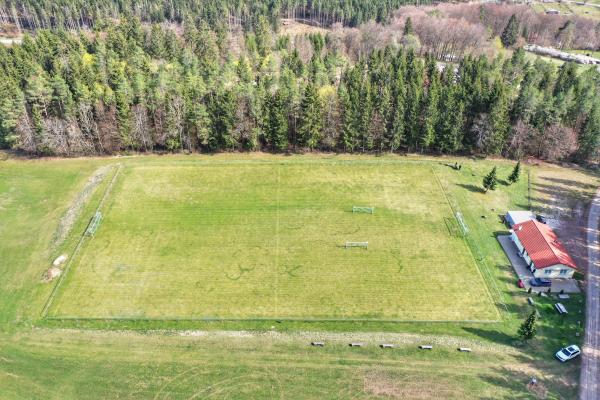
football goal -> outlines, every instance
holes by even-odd
[[[347,242],[346,241],[345,246],[346,249],[351,248],[361,248],[368,249],[368,242]]]
[[[459,211],[457,212],[456,213],[456,218],[460,226],[463,233],[463,235],[467,235],[469,231],[469,230],[463,218],[463,216],[461,212]]]
[[[93,236],[97,230],[101,222],[102,218],[102,213],[98,210],[92,218],[88,227],[85,232],[86,236]]]
[[[352,210],[354,214],[355,213],[366,213],[373,214],[375,209],[374,207],[358,206],[353,206]]]

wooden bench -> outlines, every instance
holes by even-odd
[[[458,351],[463,352],[472,352],[472,349],[470,348],[464,347],[460,347],[459,346]]]
[[[322,347],[326,344],[323,342],[318,341],[315,341],[311,342],[312,347],[313,346]]]
[[[360,342],[353,342],[348,344],[350,345],[348,346],[353,347],[362,347],[364,344]]]
[[[563,314],[567,314],[568,312],[565,306],[561,303],[556,303],[554,306],[558,313],[562,315]]]
[[[419,348],[421,349],[428,350],[432,350],[433,346],[431,345],[420,345]]]

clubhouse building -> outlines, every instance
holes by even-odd
[[[512,226],[511,234],[511,238],[528,267],[535,277],[542,278],[571,278],[577,269],[576,264],[556,235],[552,228],[534,219],[529,219]]]

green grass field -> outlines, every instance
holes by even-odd
[[[494,236],[507,230],[498,217],[507,209],[534,207],[548,213],[557,208],[564,214],[576,216],[600,183],[597,176],[586,170],[545,165],[525,165],[521,181],[510,186],[505,182],[514,162],[494,159],[311,155],[290,157],[259,154],[223,154],[211,156],[159,156],[54,160],[50,159],[31,160],[0,156],[0,399],[190,399],[195,398],[410,399],[576,399],[580,360],[561,365],[552,358],[557,348],[581,340],[584,296],[573,296],[565,302],[570,315],[558,316],[552,308],[555,298],[535,298],[540,317],[537,337],[524,346],[515,340],[518,326],[533,309],[526,302],[528,294],[516,288],[514,275]],[[208,235],[210,225],[193,224],[194,218],[215,222],[249,242],[255,239],[236,222],[243,218],[270,235],[279,213],[280,229],[281,260],[299,249],[288,218],[317,225],[311,233],[324,242],[333,217],[344,221],[343,230],[361,220],[360,231],[371,234],[369,250],[340,251],[336,235],[331,252],[360,257],[379,251],[378,261],[388,268],[389,255],[374,246],[377,240],[393,242],[395,237],[403,237],[420,247],[419,239],[400,231],[406,222],[398,215],[411,215],[411,221],[441,222],[419,234],[435,236],[436,242],[455,243],[443,219],[452,217],[452,208],[461,212],[470,232],[461,246],[475,255],[459,268],[482,275],[481,297],[476,303],[462,302],[461,313],[500,313],[495,322],[416,322],[289,319],[236,320],[59,318],[71,313],[102,314],[119,307],[133,315],[140,315],[141,302],[145,313],[191,315],[194,306],[204,315],[204,306],[190,303],[182,289],[191,288],[198,280],[166,276],[154,281],[154,292],[168,291],[183,302],[182,311],[175,305],[144,298],[144,287],[131,271],[122,267],[118,279],[103,260],[101,243],[124,249],[125,256],[149,262],[134,264],[160,274],[170,261],[185,258],[174,251],[158,252],[162,247],[179,247],[181,251],[209,254],[207,246],[232,248],[238,245],[230,239],[216,245],[206,237],[198,237],[191,247],[160,234],[184,226],[184,235]],[[105,217],[94,239],[86,239],[62,281],[42,282],[42,276],[58,254],[72,253],[108,187],[117,164],[123,166],[102,207]],[[445,310],[453,305],[446,287],[437,291],[416,293],[411,301],[414,310]],[[482,193],[480,180],[495,165],[501,182],[494,192]],[[261,257],[272,262],[270,270],[256,267],[237,280],[248,279],[252,273],[281,271],[279,278],[292,279],[266,250]],[[359,200],[374,202],[375,215],[353,215],[344,208]],[[302,292],[315,290],[306,284],[279,301],[278,308],[306,298]],[[263,196],[257,186],[269,187],[279,177],[279,208],[271,196]],[[305,256],[321,263],[334,258],[320,242],[311,244],[321,254]],[[80,207],[64,241],[56,240],[75,205]],[[537,377],[545,392],[536,397],[525,386],[532,375]],[[408,288],[428,284],[426,269],[415,265],[418,282]],[[90,178],[109,165],[103,180],[89,191]],[[218,179],[228,193],[211,193],[208,182]],[[176,266],[198,276],[209,271],[194,271],[202,262]],[[390,207],[382,194],[386,185],[397,200]],[[354,315],[380,306],[376,298],[361,311],[345,309]],[[383,227],[393,231],[393,238],[381,233],[376,218],[384,218]],[[246,301],[275,307],[249,292]],[[348,347],[348,341],[365,341],[366,347],[358,349]],[[433,342],[434,351],[419,351],[416,345]],[[330,283],[329,290],[345,291],[344,282]],[[377,345],[383,342],[395,343],[397,348],[383,351]],[[325,340],[325,348],[311,348],[310,340]],[[231,283],[223,268],[216,276],[225,284]],[[458,353],[456,346],[473,347],[473,354]],[[162,221],[152,236],[141,231]],[[47,318],[41,311],[55,292]],[[236,258],[222,251],[220,258],[231,263]],[[331,182],[337,190],[324,190],[322,182]],[[239,313],[244,305],[239,296],[234,304]],[[448,167],[455,162],[463,164],[460,172]],[[260,245],[267,250],[274,240],[263,240]],[[118,242],[118,238],[138,244],[139,248]],[[212,199],[200,208],[192,201]],[[344,294],[335,293],[335,301],[347,301]],[[333,309],[327,300],[317,310]],[[213,209],[218,205],[228,213],[217,214]],[[429,214],[421,211],[428,206],[436,207]],[[159,203],[165,214],[150,207]],[[394,299],[399,306],[410,297]],[[232,205],[245,204],[244,213]],[[280,174],[259,173],[264,168]],[[233,194],[246,191],[243,200]],[[295,271],[305,274],[310,266]],[[111,291],[102,298],[98,291]],[[103,262],[109,269],[98,270]],[[307,301],[302,310],[311,310]]]
[[[317,162],[301,163],[149,163],[124,167],[102,209],[104,219],[94,237],[86,239],[49,311],[49,316],[89,318],[250,318],[425,320],[497,320],[499,316],[484,281],[460,232],[451,209],[429,163]],[[375,207],[375,214],[352,213],[353,205]],[[346,241],[369,242],[368,249],[343,247]]]

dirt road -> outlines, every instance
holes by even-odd
[[[588,248],[588,262],[586,312],[586,321],[585,338],[583,348],[583,358],[580,382],[580,400],[596,400],[600,399],[600,280],[600,240],[598,234],[598,230],[600,215],[600,189],[596,194],[589,211],[587,236]]]

